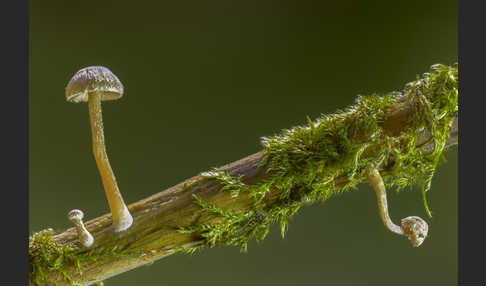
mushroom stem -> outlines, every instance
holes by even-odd
[[[89,112],[93,143],[93,153],[98,167],[113,220],[114,227],[116,232],[122,231],[127,229],[131,226],[133,219],[126,206],[118,187],[115,176],[110,165],[106,151],[104,139],[101,103],[101,94],[94,92],[88,96]]]
[[[384,184],[383,180],[377,169],[369,165],[368,168],[368,180],[372,185],[375,191],[377,196],[378,206],[380,212],[380,216],[385,226],[391,231],[400,235],[404,235],[403,230],[397,225],[393,223],[390,217],[388,212],[388,208],[386,192],[386,188]]]
[[[81,210],[76,209],[72,210],[68,213],[68,218],[72,221],[75,226],[76,227],[79,239],[81,245],[85,247],[89,247],[94,243],[94,239],[93,237],[86,228],[82,220],[84,216],[84,214]]]
[[[386,192],[386,188],[379,172],[372,164],[369,164],[366,171],[368,180],[374,188],[377,198],[381,220],[388,229],[393,232],[401,235],[408,236],[408,237],[414,247],[420,246],[427,236],[428,230],[428,225],[422,218],[415,216],[410,216],[401,220],[401,226],[394,224],[389,216]]]

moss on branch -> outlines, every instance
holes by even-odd
[[[203,174],[206,178],[216,180],[222,185],[222,191],[230,191],[232,197],[237,198],[242,191],[247,193],[255,200],[252,208],[242,213],[234,214],[218,208],[195,196],[196,203],[209,214],[219,216],[223,219],[218,224],[183,227],[179,230],[184,233],[198,232],[205,240],[208,246],[221,245],[237,245],[245,252],[249,240],[254,237],[261,242],[268,233],[270,224],[280,221],[281,234],[284,238],[288,220],[305,204],[323,202],[334,194],[350,190],[362,181],[366,166],[371,163],[384,169],[383,177],[389,187],[395,186],[399,190],[418,182],[422,185],[422,190],[426,210],[431,217],[424,194],[431,188],[431,181],[449,135],[449,128],[458,111],[458,79],[457,66],[434,65],[431,72],[406,85],[402,91],[383,95],[359,96],[355,105],[334,114],[324,116],[314,121],[308,120],[307,125],[296,127],[283,131],[280,135],[263,138],[264,156],[260,166],[265,167],[269,176],[262,182],[251,185],[242,183],[241,178],[232,178],[227,173],[219,171],[207,172]],[[404,121],[405,127],[402,131],[396,134],[384,124],[389,116],[394,116],[393,111],[401,109],[398,105],[408,106],[411,110]],[[429,140],[433,145],[431,152],[423,152],[427,144],[417,147],[417,134],[425,131],[432,135]],[[276,200],[269,201],[265,198],[272,190],[278,190],[279,195]],[[335,184],[342,176],[347,178],[344,184]]]
[[[94,245],[88,249],[80,247],[74,227],[58,234],[51,230],[39,232],[29,238],[30,285],[89,285],[177,252],[191,253],[206,246],[235,245],[245,252],[250,239],[264,240],[272,224],[279,222],[283,238],[290,218],[304,205],[324,201],[338,193],[349,191],[365,180],[365,167],[371,163],[378,167],[388,187],[395,187],[399,190],[414,184],[422,186],[423,196],[429,190],[432,177],[445,148],[451,125],[457,116],[458,106],[458,70],[456,66],[434,65],[429,73],[424,74],[400,90],[383,95],[359,96],[353,106],[331,115],[326,115],[314,121],[307,119],[307,124],[282,131],[279,135],[262,138],[263,151],[217,169],[203,173],[164,191],[130,205],[129,209],[134,218],[134,225],[125,232],[113,233],[111,216],[108,214],[84,223],[95,239]]]

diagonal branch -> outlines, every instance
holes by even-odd
[[[420,79],[407,85],[402,91],[391,93],[383,97],[373,96],[359,99],[356,105],[336,114],[324,117],[308,125],[284,131],[283,135],[263,139],[264,150],[209,172],[198,175],[154,195],[129,205],[129,209],[134,219],[133,226],[124,232],[114,232],[111,215],[107,214],[86,222],[86,227],[95,239],[94,245],[86,249],[79,245],[77,230],[73,227],[59,234],[49,230],[34,234],[29,240],[30,285],[90,285],[181,251],[194,251],[198,246],[229,245],[239,245],[244,249],[249,238],[263,239],[271,223],[280,220],[284,232],[287,219],[303,204],[325,199],[337,192],[349,189],[366,180],[363,167],[369,162],[376,163],[388,184],[400,186],[405,177],[408,183],[414,183],[419,175],[428,176],[427,171],[434,170],[442,150],[458,143],[457,106],[457,66],[450,67],[437,65]]]

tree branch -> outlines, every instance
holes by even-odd
[[[245,192],[245,186],[259,186],[273,179],[278,170],[272,164],[271,139],[264,141],[264,150],[214,170],[212,174],[227,174],[243,186],[237,196],[225,190],[227,186],[224,182],[206,174],[200,174],[161,192],[129,205],[129,209],[134,219],[132,227],[122,232],[114,232],[111,215],[107,214],[86,222],[86,227],[96,240],[90,248],[80,247],[76,228],[70,228],[59,234],[47,231],[36,234],[29,239],[29,258],[31,270],[30,285],[90,285],[157,260],[185,249],[192,250],[199,246],[212,246],[216,244],[236,244],[228,240],[216,240],[217,236],[201,231],[206,226],[225,225],[224,213],[236,216],[250,213],[255,215],[255,196],[250,192]],[[323,118],[307,127],[300,127],[287,131],[278,139],[282,142],[300,132],[317,132],[312,128],[328,128],[333,124],[337,126],[334,131],[343,129],[342,122],[347,122],[345,136],[351,146],[363,146],[357,154],[351,161],[363,162],[381,160],[379,167],[381,173],[393,178],[409,173],[396,173],[396,169],[407,170],[414,163],[401,159],[399,151],[413,150],[419,160],[430,160],[430,156],[435,156],[441,142],[438,138],[440,126],[437,122],[449,118],[448,125],[449,131],[440,151],[458,143],[457,107],[445,115],[438,114],[451,92],[457,92],[457,67],[439,67],[430,74],[425,74],[423,78],[411,83],[401,92],[390,93],[387,97],[379,98],[381,108],[377,109],[377,129],[371,132],[369,123],[372,112],[363,112],[363,106],[372,110],[370,102],[360,98],[357,105],[343,112]],[[302,185],[294,184],[288,191],[275,185],[263,196],[263,204],[269,212],[284,203],[309,202],[311,192],[301,193],[297,189]],[[332,190],[346,189],[366,180],[361,171],[361,163],[355,163],[353,172],[344,171],[343,166],[340,174],[332,177]],[[225,212],[217,216],[195,202],[195,196]],[[456,75],[454,83],[438,89],[433,80],[444,79],[451,72]],[[321,156],[323,145],[306,145],[306,156]],[[323,161],[326,167],[336,165],[334,158],[328,157]],[[180,228],[200,226],[199,231],[182,232]],[[294,145],[294,150],[287,154],[289,158],[296,155],[295,150],[305,147]],[[424,117],[424,111],[429,108],[426,114],[436,116],[431,123],[429,117]],[[406,149],[407,142],[413,142],[412,149]],[[285,200],[281,199],[285,192],[289,193]],[[338,151],[337,160],[344,160]],[[328,132],[318,136],[330,136]],[[421,97],[421,93],[425,95],[426,101]],[[384,148],[391,151],[382,152]]]

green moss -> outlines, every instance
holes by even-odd
[[[98,261],[105,258],[122,257],[132,257],[137,254],[132,254],[125,251],[119,251],[116,247],[109,249],[94,251],[96,250],[82,251],[74,245],[61,245],[50,240],[55,233],[52,229],[47,229],[34,234],[29,237],[29,280],[35,285],[40,285],[45,281],[49,281],[49,278],[48,273],[52,271],[58,272],[73,285],[79,285],[68,273],[63,270],[67,266],[74,266],[82,275],[82,263],[89,261]],[[57,284],[54,280],[49,282]]]
[[[248,185],[242,182],[242,178],[233,178],[228,174],[218,171],[208,172],[201,174],[210,180],[216,180],[223,186],[222,191],[229,191],[234,198],[246,191],[254,200],[254,205],[250,210],[241,214],[233,214],[208,203],[195,196],[195,202],[208,213],[220,218],[217,223],[209,225],[203,224],[181,228],[181,233],[199,233],[208,246],[221,245],[236,245],[246,252],[248,241],[254,237],[259,241],[263,240],[268,233],[270,225],[279,220],[283,238],[287,228],[288,220],[306,203],[323,202],[333,195],[350,190],[363,180],[365,168],[370,163],[381,167],[383,177],[388,187],[394,187],[398,190],[417,184],[421,185],[426,211],[430,214],[424,194],[430,189],[433,175],[442,155],[451,124],[458,111],[458,70],[456,64],[452,66],[437,65],[431,66],[431,72],[406,85],[402,91],[383,95],[359,96],[354,106],[335,114],[323,116],[315,121],[308,119],[307,125],[285,130],[279,135],[261,138],[265,156],[260,165],[269,173],[269,178],[264,182],[254,185]],[[399,96],[406,100],[402,103],[411,106],[411,115],[407,121],[405,130],[397,134],[390,134],[383,125],[386,109],[397,108],[400,104],[395,101]],[[424,152],[425,144],[420,147],[416,146],[417,134],[424,130],[432,134],[433,152]],[[278,199],[270,204],[265,204],[265,197],[272,190],[277,190],[280,195]],[[341,185],[336,185],[337,180],[346,178]]]
[[[181,247],[173,248],[174,253],[178,252],[186,254],[194,254],[198,251],[203,249],[204,247],[204,245],[202,244],[200,245],[199,245],[188,247]],[[182,233],[185,231],[181,230],[181,234]]]

